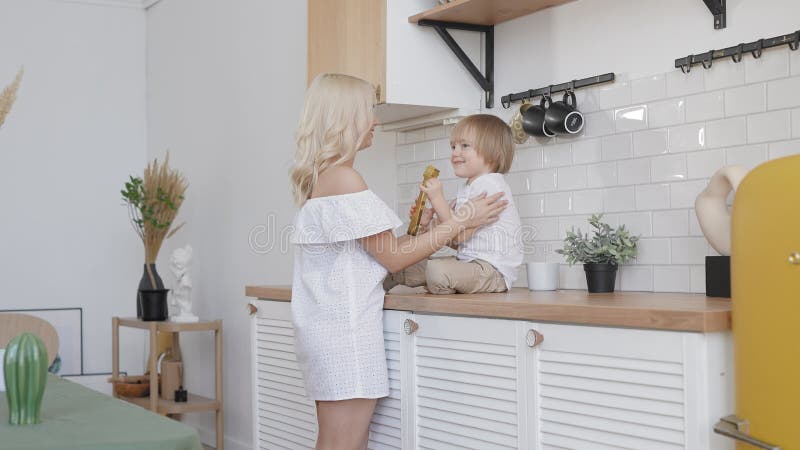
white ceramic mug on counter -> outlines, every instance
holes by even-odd
[[[556,263],[534,262],[527,262],[527,268],[528,288],[532,291],[552,291],[558,289],[559,273],[559,268],[560,264]]]

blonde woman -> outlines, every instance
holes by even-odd
[[[320,450],[366,450],[369,425],[377,399],[389,395],[388,377],[383,340],[382,311],[384,293],[382,282],[388,272],[396,272],[426,258],[453,239],[483,225],[495,222],[507,204],[501,193],[491,196],[482,195],[471,199],[448,220],[417,236],[395,237],[391,231],[402,223],[392,210],[368,188],[363,178],[353,167],[357,152],[370,147],[376,122],[374,114],[374,88],[368,82],[347,75],[323,74],[314,80],[308,90],[296,138],[296,160],[291,172],[291,185],[299,208],[291,241],[296,244],[291,302],[297,358],[303,373],[307,394],[316,401],[319,430],[316,448]]]

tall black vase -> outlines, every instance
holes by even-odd
[[[140,291],[146,290],[164,289],[163,281],[158,274],[155,264],[143,264],[143,274],[138,287],[136,303],[137,307],[137,318],[142,318],[142,296]],[[148,275],[147,266],[150,266],[156,283],[155,287],[151,286],[150,280]]]

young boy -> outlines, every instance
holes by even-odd
[[[430,293],[437,294],[489,292],[503,292],[511,288],[523,259],[520,235],[520,220],[510,189],[503,176],[510,169],[514,150],[511,129],[498,117],[486,114],[476,114],[462,119],[453,129],[451,135],[451,162],[456,176],[467,180],[459,189],[455,201],[449,205],[444,196],[441,182],[437,179],[431,179],[419,188],[427,193],[433,209],[425,208],[420,223],[420,233],[424,232],[432,223],[448,219],[452,211],[462,206],[467,200],[484,192],[489,195],[502,191],[509,205],[500,215],[497,221],[468,233],[451,243],[451,247],[457,250],[457,257],[431,258],[387,276],[384,287],[387,291],[399,283],[410,287],[425,286]]]

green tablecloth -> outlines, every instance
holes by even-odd
[[[15,426],[8,425],[8,407],[5,392],[0,392],[0,450],[50,449],[69,450],[201,450],[202,447],[195,429],[166,417],[162,417],[143,408],[99,393],[83,386],[51,375],[45,391],[42,408],[42,423],[37,425]]]

